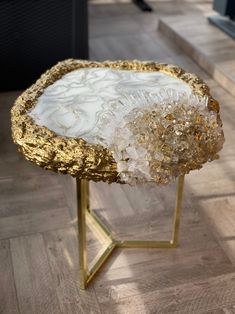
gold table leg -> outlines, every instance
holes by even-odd
[[[179,233],[180,216],[182,201],[184,182],[184,176],[180,176],[178,180],[177,194],[176,201],[172,234],[170,241],[153,241],[127,240],[121,241],[114,239],[110,230],[103,224],[95,213],[89,209],[89,181],[82,179],[76,179],[77,193],[77,204],[78,226],[79,254],[79,263],[80,285],[80,289],[85,289],[88,284],[116,247],[127,248],[173,248],[177,246]],[[88,269],[87,256],[87,248],[86,233],[87,223],[99,239],[105,240],[106,248],[102,253],[97,255],[93,261],[90,269]]]

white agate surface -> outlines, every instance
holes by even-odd
[[[173,89],[177,92],[182,93],[191,94],[192,91],[189,85],[178,79],[161,72],[143,72],[105,68],[85,68],[70,72],[45,89],[43,94],[39,97],[35,107],[28,113],[38,125],[45,126],[59,135],[85,139],[87,142],[95,144],[101,141],[96,137],[103,132],[96,132],[101,129],[106,117],[112,117],[112,111],[119,110],[118,115],[115,111],[114,117],[118,116],[121,122],[124,113],[126,114],[135,107],[135,101],[128,110],[121,110],[120,106],[115,106],[116,101],[122,99],[126,95],[142,91],[156,94],[162,89]]]

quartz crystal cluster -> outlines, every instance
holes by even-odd
[[[167,184],[179,175],[183,175],[194,169],[200,169],[204,163],[218,158],[217,152],[222,148],[224,140],[221,122],[216,112],[209,110],[207,106],[208,101],[207,97],[201,97],[193,94],[179,93],[173,90],[162,90],[157,94],[148,94],[142,91],[133,94],[124,96],[121,100],[112,104],[116,108],[101,119],[102,127],[99,140],[101,144],[107,146],[112,152],[122,181],[126,183],[133,184],[149,181],[153,181],[163,184]],[[120,121],[120,111],[124,112]],[[102,134],[106,134],[106,138],[102,138]]]

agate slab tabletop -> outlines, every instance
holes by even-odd
[[[177,66],[146,61],[117,61],[95,62],[69,59],[59,63],[42,75],[40,79],[20,96],[12,109],[12,129],[13,139],[27,159],[46,169],[69,174],[76,177],[96,181],[118,182],[125,183],[124,177],[120,175],[121,167],[110,145],[110,138],[119,121],[140,105],[135,98],[139,95],[158,95],[164,90],[172,91],[176,94],[191,97],[191,93],[202,99],[206,99],[206,109],[215,120],[218,136],[214,141],[218,140],[217,147],[215,142],[209,154],[214,155],[222,148],[223,135],[218,103],[210,94],[208,86],[199,78],[195,75],[187,72]],[[184,174],[202,166],[191,164],[184,166]],[[158,176],[155,181],[163,184],[163,176]],[[149,106],[148,101],[143,101],[142,106]],[[133,103],[128,98],[133,96]],[[207,162],[205,158],[201,162]],[[208,160],[213,158],[209,155]]]

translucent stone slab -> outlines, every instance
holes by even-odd
[[[97,126],[99,122],[106,114],[110,117],[110,110],[115,110],[114,103],[126,95],[141,91],[155,94],[162,89],[173,89],[177,92],[191,94],[191,89],[189,85],[178,79],[161,72],[143,72],[105,68],[86,68],[70,72],[45,89],[43,94],[39,97],[35,107],[28,113],[38,125],[45,126],[59,135],[70,137],[82,138],[91,143],[96,144]],[[133,101],[133,106],[130,110],[134,108],[135,104]],[[120,111],[120,106],[116,106]]]

